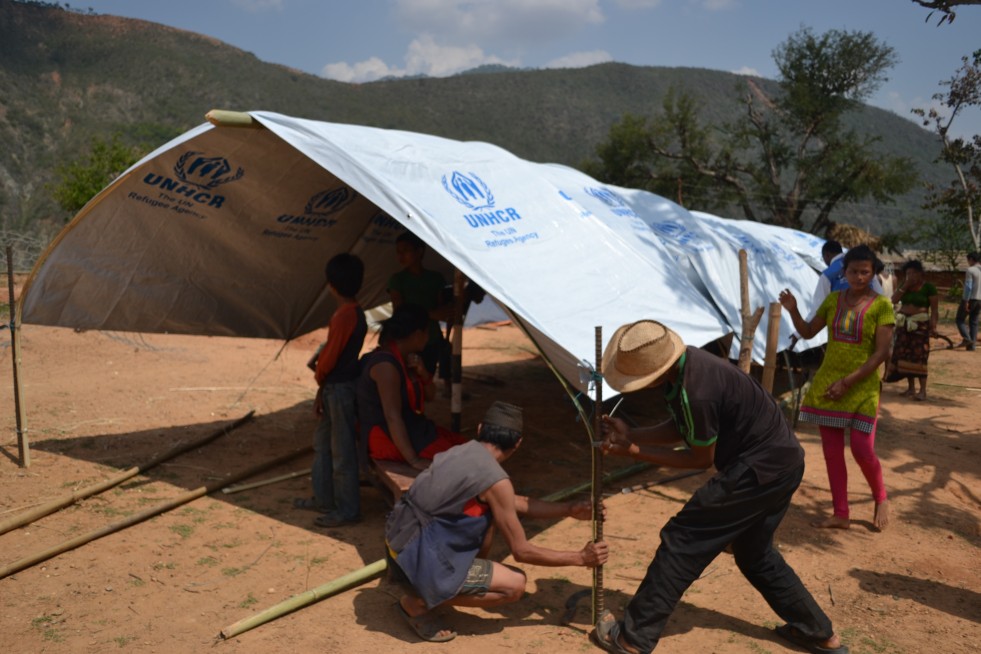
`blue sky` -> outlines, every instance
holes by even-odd
[[[254,54],[260,59],[341,81],[367,82],[389,75],[422,74],[440,77],[488,63],[534,68],[582,66],[607,61],[656,66],[689,66],[777,77],[771,52],[791,34],[806,25],[819,33],[832,29],[869,31],[896,51],[899,61],[871,102],[912,120],[910,107],[931,107],[931,97],[960,67],[960,59],[981,46],[981,7],[961,7],[954,24],[937,26],[936,15],[927,23],[928,11],[908,0],[165,0],[87,0],[71,6],[101,13],[144,19],[210,36]],[[981,133],[981,108],[961,117],[955,131],[961,135]]]

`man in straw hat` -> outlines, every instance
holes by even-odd
[[[720,552],[730,546],[738,568],[786,623],[776,629],[776,634],[811,652],[847,653],[829,619],[773,545],[773,537],[804,474],[804,452],[774,399],[755,380],[727,361],[700,349],[686,346],[677,334],[659,322],[644,320],[619,327],[608,344],[602,359],[605,382],[622,393],[663,385],[670,420],[651,427],[630,429],[621,419],[603,416],[604,451],[678,468],[706,468],[714,464],[717,471],[661,529],[661,542],[642,583],[627,606],[622,623],[605,614],[592,634],[595,643],[609,652],[649,652],[656,647],[665,624],[684,592]]]
[[[521,598],[527,581],[522,570],[483,558],[489,549],[493,524],[503,535],[516,561],[544,566],[582,566],[591,568],[603,564],[608,558],[608,546],[602,542],[588,542],[580,551],[557,551],[529,543],[517,515],[539,518],[572,517],[586,521],[592,517],[590,501],[553,503],[516,495],[512,484],[501,464],[515,453],[522,441],[522,409],[509,403],[495,402],[488,410],[474,440],[435,456],[432,465],[420,474],[394,508],[387,521],[385,532],[390,577],[406,589],[397,606],[400,614],[421,639],[434,642],[445,642],[457,636],[432,611],[440,606],[490,607],[515,602]]]

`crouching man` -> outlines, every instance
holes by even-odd
[[[591,519],[591,502],[553,503],[516,495],[512,484],[501,464],[515,453],[522,441],[522,410],[516,406],[496,401],[488,410],[474,440],[437,455],[428,469],[422,471],[388,517],[385,532],[389,575],[406,590],[397,607],[401,615],[421,639],[443,643],[457,636],[433,612],[439,606],[490,607],[515,602],[521,598],[527,582],[521,569],[485,559],[495,527],[503,535],[516,562],[545,566],[580,566],[592,568],[603,564],[608,558],[608,546],[602,542],[588,542],[580,551],[559,551],[540,547],[528,541],[518,516],[537,518],[572,517],[583,520]]]

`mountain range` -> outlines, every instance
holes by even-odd
[[[258,60],[254,55],[205,36],[144,21],[66,10],[53,3],[0,0],[0,213],[0,230],[10,233],[59,228],[68,217],[50,197],[59,166],[85,155],[94,137],[107,140],[117,133],[122,141],[148,151],[201,122],[209,109],[266,110],[313,119],[416,131],[455,139],[489,141],[529,160],[579,166],[607,136],[610,126],[626,114],[650,115],[659,109],[666,92],[675,87],[700,99],[703,119],[712,123],[734,119],[741,110],[739,99],[745,88],[745,78],[725,72],[691,68],[640,67],[612,62],[579,69],[517,70],[493,66],[446,78],[393,79],[363,84],[337,82]],[[950,173],[933,161],[940,149],[935,136],[908,120],[883,110],[865,106],[848,120],[853,128],[882,137],[881,152],[912,158],[923,180],[944,184]],[[898,198],[894,206],[869,204],[846,206],[836,218],[882,234],[920,211],[924,191],[920,188]],[[768,94],[778,90],[774,81],[752,78]]]

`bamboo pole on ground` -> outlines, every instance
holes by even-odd
[[[383,574],[387,568],[387,563],[384,558],[362,568],[346,574],[322,585],[286,600],[222,629],[219,636],[226,640],[316,602],[362,585]],[[608,473],[603,477],[605,482],[615,481],[648,469],[654,466],[647,463],[639,463]],[[589,489],[591,481],[558,491],[541,499],[548,501],[560,501],[568,497]],[[665,483],[673,479],[669,478],[657,483]]]
[[[253,410],[233,423],[201,439],[177,446],[165,453],[139,466],[134,466],[113,477],[43,504],[25,513],[0,523],[0,534],[30,523],[42,517],[52,513],[81,500],[109,489],[122,483],[133,477],[183,453],[204,445],[226,434],[251,420],[255,412]]]
[[[6,254],[8,283],[8,302],[10,317],[9,328],[11,336],[11,349],[13,373],[13,385],[15,412],[15,420],[17,436],[19,465],[23,468],[30,467],[30,450],[23,411],[24,405],[21,386],[19,382],[20,375],[19,370],[20,365],[19,348],[19,326],[16,319],[16,308],[13,272],[13,257],[12,248],[8,243],[5,250]]]
[[[312,473],[310,469],[306,469],[254,482],[240,485],[225,487],[220,490],[224,494],[232,494],[260,487],[303,476],[308,476]]]
[[[1,579],[65,552],[146,520],[211,493],[223,487],[282,464],[310,451],[313,447],[307,447],[279,457],[275,459],[234,474],[227,478],[182,494],[178,497],[117,522],[79,536],[35,554],[23,558],[0,569],[0,579]]]
[[[762,375],[762,386],[767,392],[772,393],[776,369],[777,347],[779,336],[782,306],[777,302],[772,302],[769,307],[766,347],[763,372]]]
[[[756,330],[761,319],[764,307],[759,307],[751,314],[750,309],[747,254],[744,249],[740,249],[738,254],[739,258],[739,265],[741,300],[741,317],[742,321],[738,365],[740,369],[747,373],[750,372],[752,357],[752,347]]]
[[[384,573],[387,569],[387,563],[385,559],[380,559],[360,569],[344,575],[322,585],[290,598],[282,602],[222,629],[219,636],[226,640],[301,608],[326,598],[356,587],[368,582]]]

